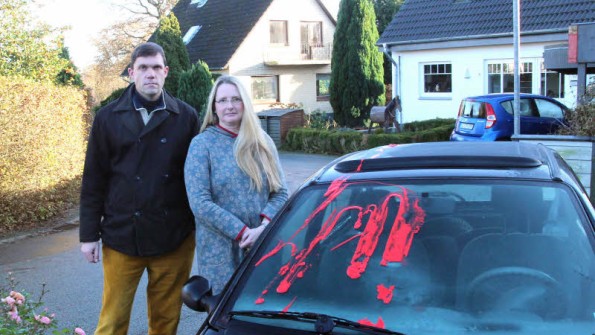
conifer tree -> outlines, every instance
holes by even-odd
[[[336,29],[334,36],[332,59],[332,70],[330,84],[330,101],[333,108],[335,121],[340,125],[350,127],[363,126],[365,119],[369,118],[370,111],[373,105],[384,105],[383,56],[375,44],[379,37],[376,25],[376,18],[371,0],[341,0]]]
[[[190,70],[182,72],[180,76],[178,91],[178,98],[193,106],[200,113],[200,119],[202,120],[206,109],[206,105],[213,83],[212,75],[206,63],[200,60],[197,63],[193,64]]]
[[[184,71],[190,68],[189,56],[186,47],[183,42],[180,28],[178,20],[172,12],[161,20],[155,38],[155,42],[163,47],[167,60],[167,64],[169,67],[169,72],[164,85],[165,90],[177,97],[180,74]]]

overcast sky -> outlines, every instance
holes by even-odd
[[[33,0],[37,6],[33,9],[40,20],[54,26],[70,26],[73,28],[65,34],[65,43],[69,50],[71,58],[76,66],[82,70],[88,65],[94,62],[96,51],[93,43],[93,39],[99,31],[118,19],[117,15],[118,11],[113,8],[112,4],[112,0]]]

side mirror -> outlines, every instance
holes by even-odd
[[[182,299],[184,304],[191,309],[196,311],[209,313],[215,307],[217,300],[212,294],[212,289],[208,280],[203,277],[195,275],[190,278],[184,285],[182,289]]]

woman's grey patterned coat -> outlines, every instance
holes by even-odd
[[[214,294],[219,294],[241,261],[242,252],[236,239],[244,227],[254,228],[261,224],[261,214],[271,219],[278,212],[288,198],[288,191],[275,146],[271,138],[265,133],[276,158],[277,164],[282,176],[283,187],[277,192],[269,192],[269,186],[266,179],[261,193],[250,187],[250,178],[237,165],[233,152],[233,147],[236,136],[216,126],[210,126],[192,140],[185,165],[185,182],[190,206],[196,219],[196,249],[198,274],[208,279],[212,286]]]

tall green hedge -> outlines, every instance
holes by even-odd
[[[78,200],[80,179],[84,162],[85,145],[89,122],[89,112],[85,91],[74,87],[62,86],[20,78],[0,76],[0,234],[35,226],[38,222],[53,217]]]

